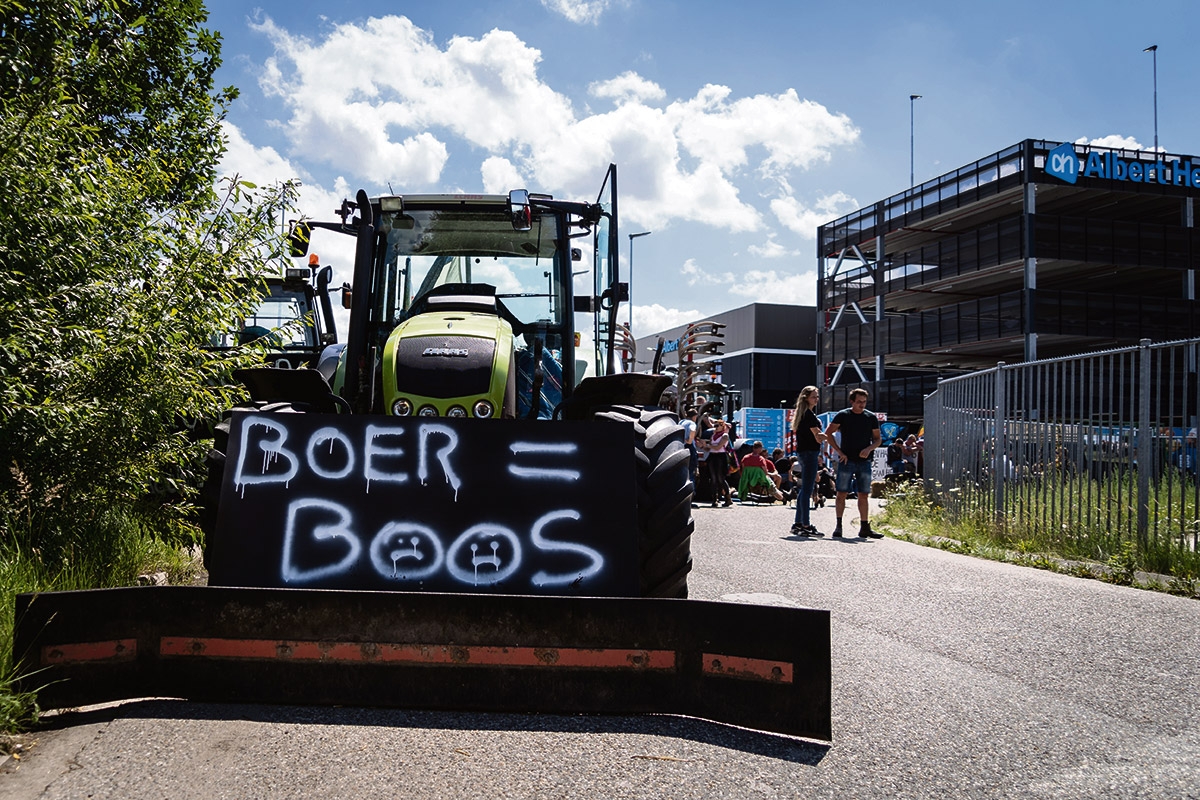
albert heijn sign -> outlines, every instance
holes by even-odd
[[[1200,162],[1194,162],[1186,158],[1166,160],[1159,156],[1154,160],[1124,159],[1112,151],[1089,151],[1085,159],[1080,158],[1072,144],[1064,143],[1047,153],[1044,168],[1045,173],[1065,183],[1075,184],[1079,177],[1106,179],[1106,180],[1200,188]]]
[[[639,575],[632,427],[612,423],[398,418],[344,415],[233,413],[217,526],[207,551],[211,585],[253,587],[374,589],[608,596],[637,596]]]

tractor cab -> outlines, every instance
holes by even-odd
[[[304,222],[295,224],[290,237],[293,255],[304,255],[313,228],[324,228],[355,235],[358,241],[349,305],[351,315],[349,335],[332,384],[359,411],[401,416],[548,419],[585,377],[605,375],[621,368],[611,355],[617,306],[624,294],[616,282],[616,226],[612,199],[615,169],[611,166],[598,203],[563,202],[519,189],[506,195],[393,195],[370,199],[361,191],[355,202],[343,202],[341,223]],[[594,260],[589,269],[575,240],[589,237]],[[577,292],[576,276],[593,275],[592,291]]]
[[[330,296],[331,267],[320,267],[315,253],[308,267],[285,267],[282,276],[269,276],[247,284],[247,289],[259,293],[260,298],[253,312],[241,319],[234,329],[211,335],[208,348],[220,351],[259,342],[266,343],[266,362],[271,367],[293,369],[317,366],[321,352],[338,341]]]

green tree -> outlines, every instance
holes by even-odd
[[[220,64],[220,36],[202,27],[208,16],[202,0],[0,0],[0,97],[15,99],[28,112],[49,112],[65,103],[74,107],[100,140],[107,143],[114,166],[128,167],[150,154],[165,166],[150,201],[191,199],[211,188],[215,163],[221,152],[218,128],[227,104],[238,95],[235,88],[213,89],[214,72]]]
[[[219,36],[202,28],[207,15],[200,0],[0,0],[0,558],[22,551],[55,568],[94,551],[116,515],[187,533],[183,504],[165,504],[155,497],[166,482],[186,500],[194,484],[189,473],[206,448],[184,429],[184,421],[211,418],[232,401],[228,371],[250,355],[219,355],[203,349],[210,335],[227,327],[254,303],[243,280],[260,272],[279,240],[269,211],[282,189],[260,202],[247,182],[230,181],[218,192],[213,183],[223,146],[219,124],[235,91],[213,89],[213,74],[219,63]]]

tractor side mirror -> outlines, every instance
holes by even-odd
[[[289,252],[292,257],[302,257],[307,254],[311,238],[311,228],[307,223],[292,221],[288,236]]]
[[[527,190],[514,190],[509,192],[508,205],[513,229],[517,231],[529,231],[532,227],[532,212],[529,202],[529,194]]]
[[[341,288],[341,304],[343,308],[348,310],[352,308],[353,292],[352,287],[348,282],[344,282]]]

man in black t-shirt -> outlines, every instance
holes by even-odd
[[[882,440],[877,415],[866,410],[868,391],[857,387],[848,394],[852,406],[839,412],[825,431],[830,446],[837,454],[839,465],[836,481],[836,497],[835,506],[837,521],[832,538],[842,537],[842,518],[848,493],[853,490],[857,492],[859,513],[861,522],[859,534],[860,538],[882,538],[882,534],[872,531],[869,522],[869,498],[871,479],[871,453],[881,445]],[[840,432],[840,443],[833,435]]]

